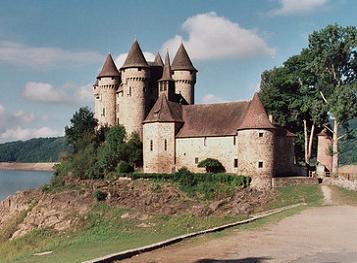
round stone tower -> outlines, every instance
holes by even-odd
[[[95,101],[95,116],[100,126],[106,125],[113,126],[116,122],[116,92],[120,84],[120,74],[113,60],[112,56],[109,53],[101,71],[97,77],[97,80],[93,87],[94,91]]]
[[[194,88],[196,81],[196,75],[197,71],[193,65],[189,57],[185,48],[182,43],[181,44],[173,60],[171,68],[173,72],[172,77],[175,82],[175,90],[177,94],[181,94],[181,96],[185,99],[188,104],[194,104]]]
[[[319,175],[326,175],[326,173],[331,173],[332,171],[332,141],[332,134],[328,129],[324,128],[318,135],[317,157],[318,164],[317,171]]]
[[[118,93],[118,99],[119,109],[118,113],[119,119],[119,123],[125,127],[126,131],[129,136],[133,132],[137,132],[142,139],[142,130],[143,128],[142,123],[144,120],[147,113],[147,101],[149,89],[150,71],[149,66],[145,58],[137,41],[135,41],[132,46],[124,63],[121,69],[121,77],[123,85],[121,87]]]
[[[274,175],[274,152],[275,132],[275,128],[269,120],[264,108],[257,94],[255,94],[247,109],[246,113],[238,130],[238,144],[238,174],[249,176],[252,178],[251,186],[259,189],[272,187],[272,178]]]

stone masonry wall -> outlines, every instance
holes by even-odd
[[[98,121],[100,125],[104,125],[108,124],[110,127],[116,123],[116,91],[119,86],[120,80],[118,79],[113,79],[108,77],[104,77],[99,80],[98,85],[99,85],[96,89],[97,94],[95,100],[95,116]]]
[[[188,138],[176,138],[176,170],[184,166],[188,168],[191,172],[205,172],[205,169],[196,167],[198,162],[199,162],[207,158],[213,158],[217,159],[222,163],[228,173],[236,173],[238,168],[234,168],[234,159],[237,159],[237,145],[234,145],[234,141],[233,136],[227,136],[225,137],[210,137]],[[197,163],[195,161],[197,157]]]
[[[127,134],[129,135],[133,132],[138,132],[142,139],[142,130],[143,128],[142,123],[145,117],[146,113],[146,95],[148,91],[148,83],[150,74],[148,70],[144,69],[140,70],[136,68],[129,68],[121,71],[122,75],[123,90],[118,94],[118,102],[119,108],[117,114],[119,119],[119,123],[123,125],[126,129]]]
[[[252,186],[258,188],[262,188],[271,187],[271,179],[274,174],[274,132],[267,130],[239,130],[238,133],[238,162],[239,160],[238,169],[238,174],[244,175],[252,177]],[[259,167],[259,163],[261,163],[262,167]]]
[[[143,131],[143,143],[144,165],[144,173],[169,173],[174,172],[175,168],[175,123],[168,123],[164,122],[162,123],[157,122],[155,123],[148,123],[144,124]],[[152,142],[152,148],[150,147]],[[166,151],[165,148],[165,143],[166,145]]]
[[[194,104],[194,87],[196,80],[196,73],[194,72],[186,71],[182,71],[176,70],[178,71],[174,71],[172,77],[175,81],[175,91],[177,94],[181,94],[189,104]]]

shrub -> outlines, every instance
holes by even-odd
[[[108,194],[105,192],[98,190],[96,190],[93,194],[93,195],[97,202],[101,202],[106,200]]]
[[[225,172],[225,169],[221,163],[221,162],[216,159],[210,158],[208,158],[199,162],[197,166],[201,168],[205,168],[207,173],[212,173]]]
[[[132,166],[128,163],[124,161],[120,161],[117,166],[116,168],[116,172],[119,173],[130,173],[134,172],[134,170],[133,166]]]

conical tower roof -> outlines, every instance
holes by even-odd
[[[186,70],[193,71],[197,72],[191,61],[183,44],[181,43],[173,60],[172,66],[172,70]]]
[[[173,80],[172,78],[171,69],[169,53],[167,52],[165,56],[165,63],[162,76],[160,80],[158,81],[168,81]]]
[[[168,101],[167,96],[163,93],[162,93],[151,110],[144,122],[144,123],[153,122],[182,122],[182,108],[180,104]]]
[[[103,66],[101,71],[97,77],[97,79],[103,77],[120,77],[120,74],[115,64],[111,55],[112,54],[108,54],[108,55]]]
[[[155,57],[154,63],[159,66],[162,66],[163,68],[164,64],[161,57],[159,52],[158,52]]]
[[[136,67],[149,67],[147,62],[145,58],[137,40],[135,40],[131,47],[129,51],[126,59],[124,63],[121,68],[122,69]]]
[[[249,106],[241,124],[238,128],[238,130],[247,129],[275,129],[275,126],[270,122],[263,105],[257,93],[256,93],[251,101],[250,100]]]

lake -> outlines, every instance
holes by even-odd
[[[36,188],[49,182],[53,174],[53,172],[34,171],[0,170],[0,201],[4,199],[8,196],[13,194],[18,191],[26,189]]]

